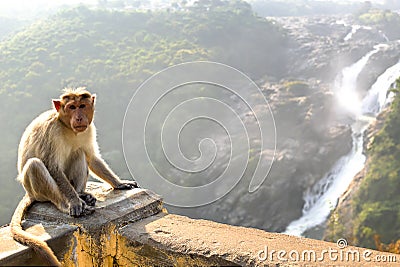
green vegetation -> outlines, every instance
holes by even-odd
[[[400,16],[398,13],[387,10],[374,9],[370,9],[365,12],[361,13],[358,17],[359,22],[366,25],[374,26],[384,32],[390,40],[395,40],[400,38]]]
[[[354,236],[356,244],[366,247],[374,248],[378,248],[374,240],[378,236],[380,241],[387,244],[400,239],[400,197],[399,199],[400,186],[400,95],[397,93],[386,119],[383,127],[376,135],[368,151],[369,163],[366,175],[362,182],[357,195],[353,202],[354,214],[356,214],[354,225]],[[397,82],[397,90],[400,89],[400,79]]]
[[[301,81],[296,81],[289,81],[283,84],[287,92],[291,93],[294,96],[303,96],[307,95],[311,91],[307,82]]]
[[[171,64],[198,59],[207,59],[222,60],[231,64],[242,59],[250,61],[256,56],[264,60],[271,59],[278,56],[267,54],[271,49],[275,49],[284,42],[279,28],[275,27],[266,21],[257,18],[252,15],[250,7],[245,11],[228,6],[222,6],[211,11],[195,10],[184,12],[158,12],[154,13],[95,11],[82,7],[76,9],[65,11],[49,20],[33,25],[29,30],[17,35],[12,41],[2,45],[4,59],[16,66],[21,59],[30,63],[25,74],[25,79],[32,79],[50,71],[57,76],[67,73],[80,80],[84,77],[89,80],[100,78],[102,84],[109,76],[122,79],[142,71],[146,74],[152,73],[156,69],[161,69]],[[252,64],[261,67],[267,67],[271,62],[262,65]],[[241,64],[244,69],[251,68],[249,64],[245,65]],[[270,67],[261,73],[274,70]],[[69,63],[77,63],[74,65],[65,66]],[[23,58],[18,53],[23,51]],[[258,42],[253,42],[256,36]],[[137,80],[142,81],[140,76]]]
[[[83,6],[63,11],[47,19],[35,23],[0,42],[0,104],[4,110],[0,115],[2,130],[0,142],[2,177],[0,216],[0,224],[7,223],[13,210],[22,194],[22,188],[13,180],[16,176],[16,158],[18,142],[24,128],[36,115],[51,107],[51,99],[60,95],[60,89],[66,86],[85,85],[98,94],[98,106],[96,120],[99,131],[99,139],[104,157],[123,178],[130,178],[122,157],[121,136],[123,115],[131,97],[137,87],[154,73],[174,64],[197,60],[208,60],[221,62],[237,68],[255,79],[265,75],[278,78],[286,64],[285,60],[287,37],[280,27],[254,15],[249,5],[241,1],[199,1],[198,5],[178,11],[158,11],[150,12],[129,11],[92,10]]]
[[[45,21],[36,23],[26,30],[16,35],[9,41],[0,44],[2,62],[0,69],[1,92],[12,93],[19,92],[29,96],[38,84],[41,92],[64,86],[76,82],[84,81],[88,84],[106,88],[115,87],[115,82],[125,87],[135,85],[151,74],[170,65],[187,61],[208,59],[223,62],[238,67],[253,76],[259,76],[264,74],[277,75],[283,64],[279,48],[285,44],[285,39],[279,28],[253,15],[249,5],[235,3],[216,7],[211,11],[205,11],[197,7],[191,10],[179,12],[134,13],[93,10],[82,7],[65,11]]]

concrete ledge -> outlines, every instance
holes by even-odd
[[[34,203],[27,213],[22,227],[28,231],[36,235],[41,239],[46,241],[65,266],[113,266],[108,264],[115,253],[112,242],[116,240],[115,233],[117,228],[158,213],[162,211],[162,201],[161,197],[148,190],[143,189],[121,190],[113,190],[108,184],[89,182],[86,190],[97,198],[96,209],[93,214],[78,218],[74,218],[61,212],[51,203]],[[13,240],[9,227],[2,227],[0,231],[0,266],[8,265],[12,266],[19,265],[34,266],[43,264],[42,259],[31,249]]]
[[[117,225],[133,222],[160,212],[162,209],[162,198],[149,190],[144,189],[120,190],[113,190],[108,184],[89,182],[86,191],[94,195],[97,199],[95,212],[90,215],[77,218],[73,218],[67,214],[60,212],[52,203],[38,203],[33,205],[29,210],[26,217],[29,220],[34,220],[63,223],[77,225],[86,229],[95,229],[111,222]]]
[[[87,190],[99,200],[94,214],[80,218],[73,218],[58,211],[51,203],[37,203],[29,210],[23,227],[47,242],[65,266],[93,266],[97,267],[132,266],[258,266],[398,266],[400,262],[400,255],[386,253],[355,247],[339,246],[335,243],[296,237],[249,228],[232,226],[204,220],[197,220],[186,217],[163,212],[162,199],[150,191],[142,189],[123,191],[114,191],[104,184],[90,183]],[[11,236],[9,227],[2,227],[0,231],[0,266],[28,265],[43,265],[42,259],[29,248],[14,241]]]
[[[339,244],[275,233],[270,233],[256,229],[234,226],[203,220],[197,220],[177,215],[158,214],[122,228],[119,232],[121,236],[120,245],[124,247],[124,253],[116,256],[122,266],[134,266],[141,265],[150,266],[154,265],[169,266],[200,266],[223,265],[258,266],[387,266],[399,266],[400,256],[356,247],[338,247]],[[378,255],[387,262],[377,262]],[[369,257],[363,258],[364,253]],[[296,260],[296,253],[300,254]],[[389,262],[394,259],[398,262]],[[357,255],[361,255],[359,261]]]
[[[28,221],[23,224],[24,228],[29,232],[38,236],[41,240],[46,241],[56,254],[57,255],[66,255],[75,242],[74,234],[78,229],[78,227],[66,224],[58,224],[43,222]],[[0,266],[40,266],[44,264],[42,258],[38,257],[32,249],[13,240],[10,230],[10,227],[4,227],[0,229]]]

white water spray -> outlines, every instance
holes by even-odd
[[[373,50],[368,53],[358,61],[352,65],[343,69],[340,75],[336,78],[335,85],[335,94],[338,101],[341,107],[348,111],[357,118],[359,116],[362,110],[361,104],[362,104],[357,92],[356,88],[357,84],[357,79],[359,75],[367,63],[370,57],[381,49],[384,45],[376,45]]]

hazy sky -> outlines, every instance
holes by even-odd
[[[25,17],[33,16],[41,11],[45,11],[60,5],[74,5],[79,3],[92,5],[98,3],[98,0],[0,0],[0,16],[21,16]],[[366,0],[315,0],[317,1],[321,1],[352,2],[363,2]],[[371,0],[371,2],[376,3],[381,3],[385,0]],[[163,0],[152,0],[148,2],[163,2]],[[254,2],[258,0],[249,0],[249,2]]]
[[[81,3],[90,4],[95,4],[99,1],[95,0],[0,0],[0,15],[5,16],[13,16],[17,15],[19,16],[23,16],[36,15],[34,14],[41,10],[46,10],[65,4],[72,5]]]
[[[2,11],[8,9],[12,9],[16,10],[33,8],[42,7],[48,7],[60,5],[65,4],[77,4],[81,3],[90,4],[95,4],[99,1],[97,0],[1,0],[0,3],[0,10]],[[366,0],[348,0],[346,1],[349,2],[362,2]],[[371,0],[371,2],[377,3],[381,3],[385,0]],[[342,2],[347,0],[345,0],[319,0],[322,1],[337,1]],[[249,2],[254,2],[254,0],[253,0]]]
[[[99,1],[95,0],[1,0],[0,3],[0,8],[1,10],[6,9],[25,9],[34,7],[47,6],[55,6],[65,4],[75,4],[84,3],[95,4]]]

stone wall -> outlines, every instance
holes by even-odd
[[[347,247],[343,242],[338,244],[268,232],[256,229],[227,225],[204,220],[196,220],[182,216],[170,214],[163,210],[161,198],[150,191],[142,189],[136,189],[128,191],[114,191],[110,188],[97,183],[91,183],[88,190],[98,198],[95,214],[81,218],[73,218],[61,213],[48,203],[35,204],[31,207],[24,223],[25,228],[47,242],[65,266],[211,266],[328,266],[357,266],[361,264],[368,266],[396,266],[395,260],[400,261],[400,256],[354,247]],[[0,266],[31,265],[43,265],[41,258],[30,249],[14,241],[10,234],[9,227],[0,228]]]

